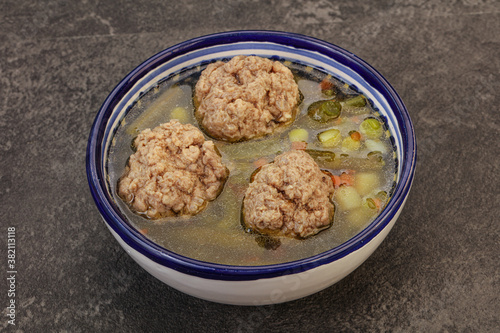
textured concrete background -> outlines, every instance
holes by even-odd
[[[0,270],[1,281],[7,279],[7,227],[15,226],[17,243],[16,326],[7,325],[7,283],[0,284],[0,332],[195,332],[339,331],[348,332],[500,332],[500,181],[500,2],[494,0],[434,1],[310,1],[306,0],[268,1],[237,0],[108,2],[92,0],[78,2],[9,0],[0,2]],[[169,46],[199,35],[238,29],[268,29],[295,32],[326,40],[353,52],[379,70],[394,86],[408,107],[416,129],[419,152],[417,175],[406,208],[385,242],[358,270],[337,284],[315,295],[285,304],[255,308],[220,305],[196,299],[169,288],[146,273],[126,255],[101,222],[89,192],[85,172],[85,150],[90,126],[102,102],[118,81],[142,61]]]

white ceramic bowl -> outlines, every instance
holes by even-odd
[[[395,223],[403,208],[413,180],[416,158],[416,145],[413,127],[407,111],[401,99],[387,81],[372,67],[354,55],[336,46],[314,38],[290,33],[266,31],[234,31],[199,37],[168,48],[144,62],[123,79],[107,98],[98,113],[91,130],[87,151],[87,174],[92,195],[103,219],[110,231],[127,253],[148,272],[168,285],[188,294],[211,301],[242,305],[255,305],[279,303],[303,297],[324,289],[348,275],[369,257],[385,238]],[[162,80],[184,68],[216,59],[227,58],[240,54],[282,58],[321,69],[356,87],[373,102],[374,107],[384,116],[393,135],[398,158],[396,187],[390,200],[379,216],[362,231],[346,242],[325,252],[301,260],[280,264],[261,266],[236,266],[208,263],[184,257],[157,245],[144,236],[127,221],[114,202],[107,183],[106,164],[108,150],[115,131],[133,103],[145,92]]]

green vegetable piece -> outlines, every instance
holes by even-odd
[[[387,199],[387,192],[385,191],[381,191],[377,193],[376,196],[379,199],[383,202],[385,202]]]
[[[313,120],[324,123],[331,120],[338,118],[340,115],[341,109],[341,105],[338,101],[331,99],[333,100],[327,100],[317,101],[311,104],[308,108],[308,114]]]
[[[342,140],[341,134],[339,130],[337,129],[330,129],[325,131],[318,134],[318,139],[322,144],[323,147],[327,148],[331,148],[337,146]]]
[[[367,198],[365,202],[368,208],[373,209],[377,209],[377,205],[376,205],[374,200],[371,198]]]
[[[319,163],[332,162],[335,160],[335,153],[330,151],[329,151],[306,149],[305,151],[315,160]]]
[[[360,132],[366,137],[372,139],[377,139],[382,135],[384,130],[383,129],[382,125],[377,119],[373,118],[366,118],[360,125]]]
[[[334,100],[329,100],[321,104],[320,108],[321,112],[322,112],[330,117],[334,118],[338,118],[340,116],[341,106],[339,102]]]
[[[362,95],[358,95],[358,96],[351,98],[348,99],[343,102],[343,105],[353,107],[362,107],[366,106],[366,100],[364,96]]]
[[[292,130],[289,132],[289,138],[290,142],[300,142],[302,141],[307,142],[309,133],[308,132],[307,130],[301,128],[297,128]]]

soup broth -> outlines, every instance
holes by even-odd
[[[365,228],[376,217],[390,197],[396,177],[397,157],[384,119],[371,104],[356,88],[342,82],[321,71],[287,61],[282,62],[293,71],[303,98],[296,119],[291,125],[263,138],[242,142],[230,143],[212,139],[220,152],[224,163],[231,171],[220,195],[196,216],[182,216],[151,220],[133,212],[116,194],[117,183],[133,150],[131,143],[140,131],[174,119],[199,127],[194,115],[193,90],[201,71],[207,66],[198,66],[183,71],[165,80],[138,99],[125,116],[115,134],[109,151],[107,167],[109,185],[113,193],[115,202],[133,226],[155,243],[178,254],[195,259],[220,264],[252,266],[288,262],[319,254],[343,243]],[[259,165],[273,161],[276,155],[297,147],[306,150],[316,161],[321,169],[330,172],[336,186],[333,202],[335,206],[334,220],[330,228],[306,239],[299,239],[287,237],[269,237],[247,231],[241,223],[241,208],[244,195],[253,173]],[[340,116],[325,121],[315,116],[309,107],[315,102],[328,100],[334,97],[341,107]],[[382,127],[373,129],[376,120]]]

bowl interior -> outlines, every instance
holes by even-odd
[[[413,176],[415,160],[415,143],[412,125],[407,112],[400,98],[389,84],[376,70],[354,55],[338,47],[309,37],[289,33],[247,31],[243,32],[225,33],[201,37],[169,48],[144,62],[128,75],[109,95],[98,114],[94,123],[90,137],[87,155],[87,167],[90,186],[97,205],[106,223],[118,233],[126,243],[155,261],[180,270],[188,270],[202,275],[213,269],[232,275],[265,274],[277,274],[292,267],[302,270],[341,258],[366,243],[384,228],[402,204],[409,190]],[[324,253],[297,262],[258,267],[231,266],[206,263],[180,256],[153,243],[136,230],[120,212],[112,197],[106,167],[106,162],[115,132],[131,108],[138,99],[161,82],[174,76],[183,69],[205,64],[217,60],[230,58],[237,55],[253,55],[280,60],[284,59],[307,66],[319,69],[355,87],[370,100],[374,108],[385,120],[393,136],[397,159],[396,186],[391,199],[385,208],[373,222],[361,232],[345,243]]]

